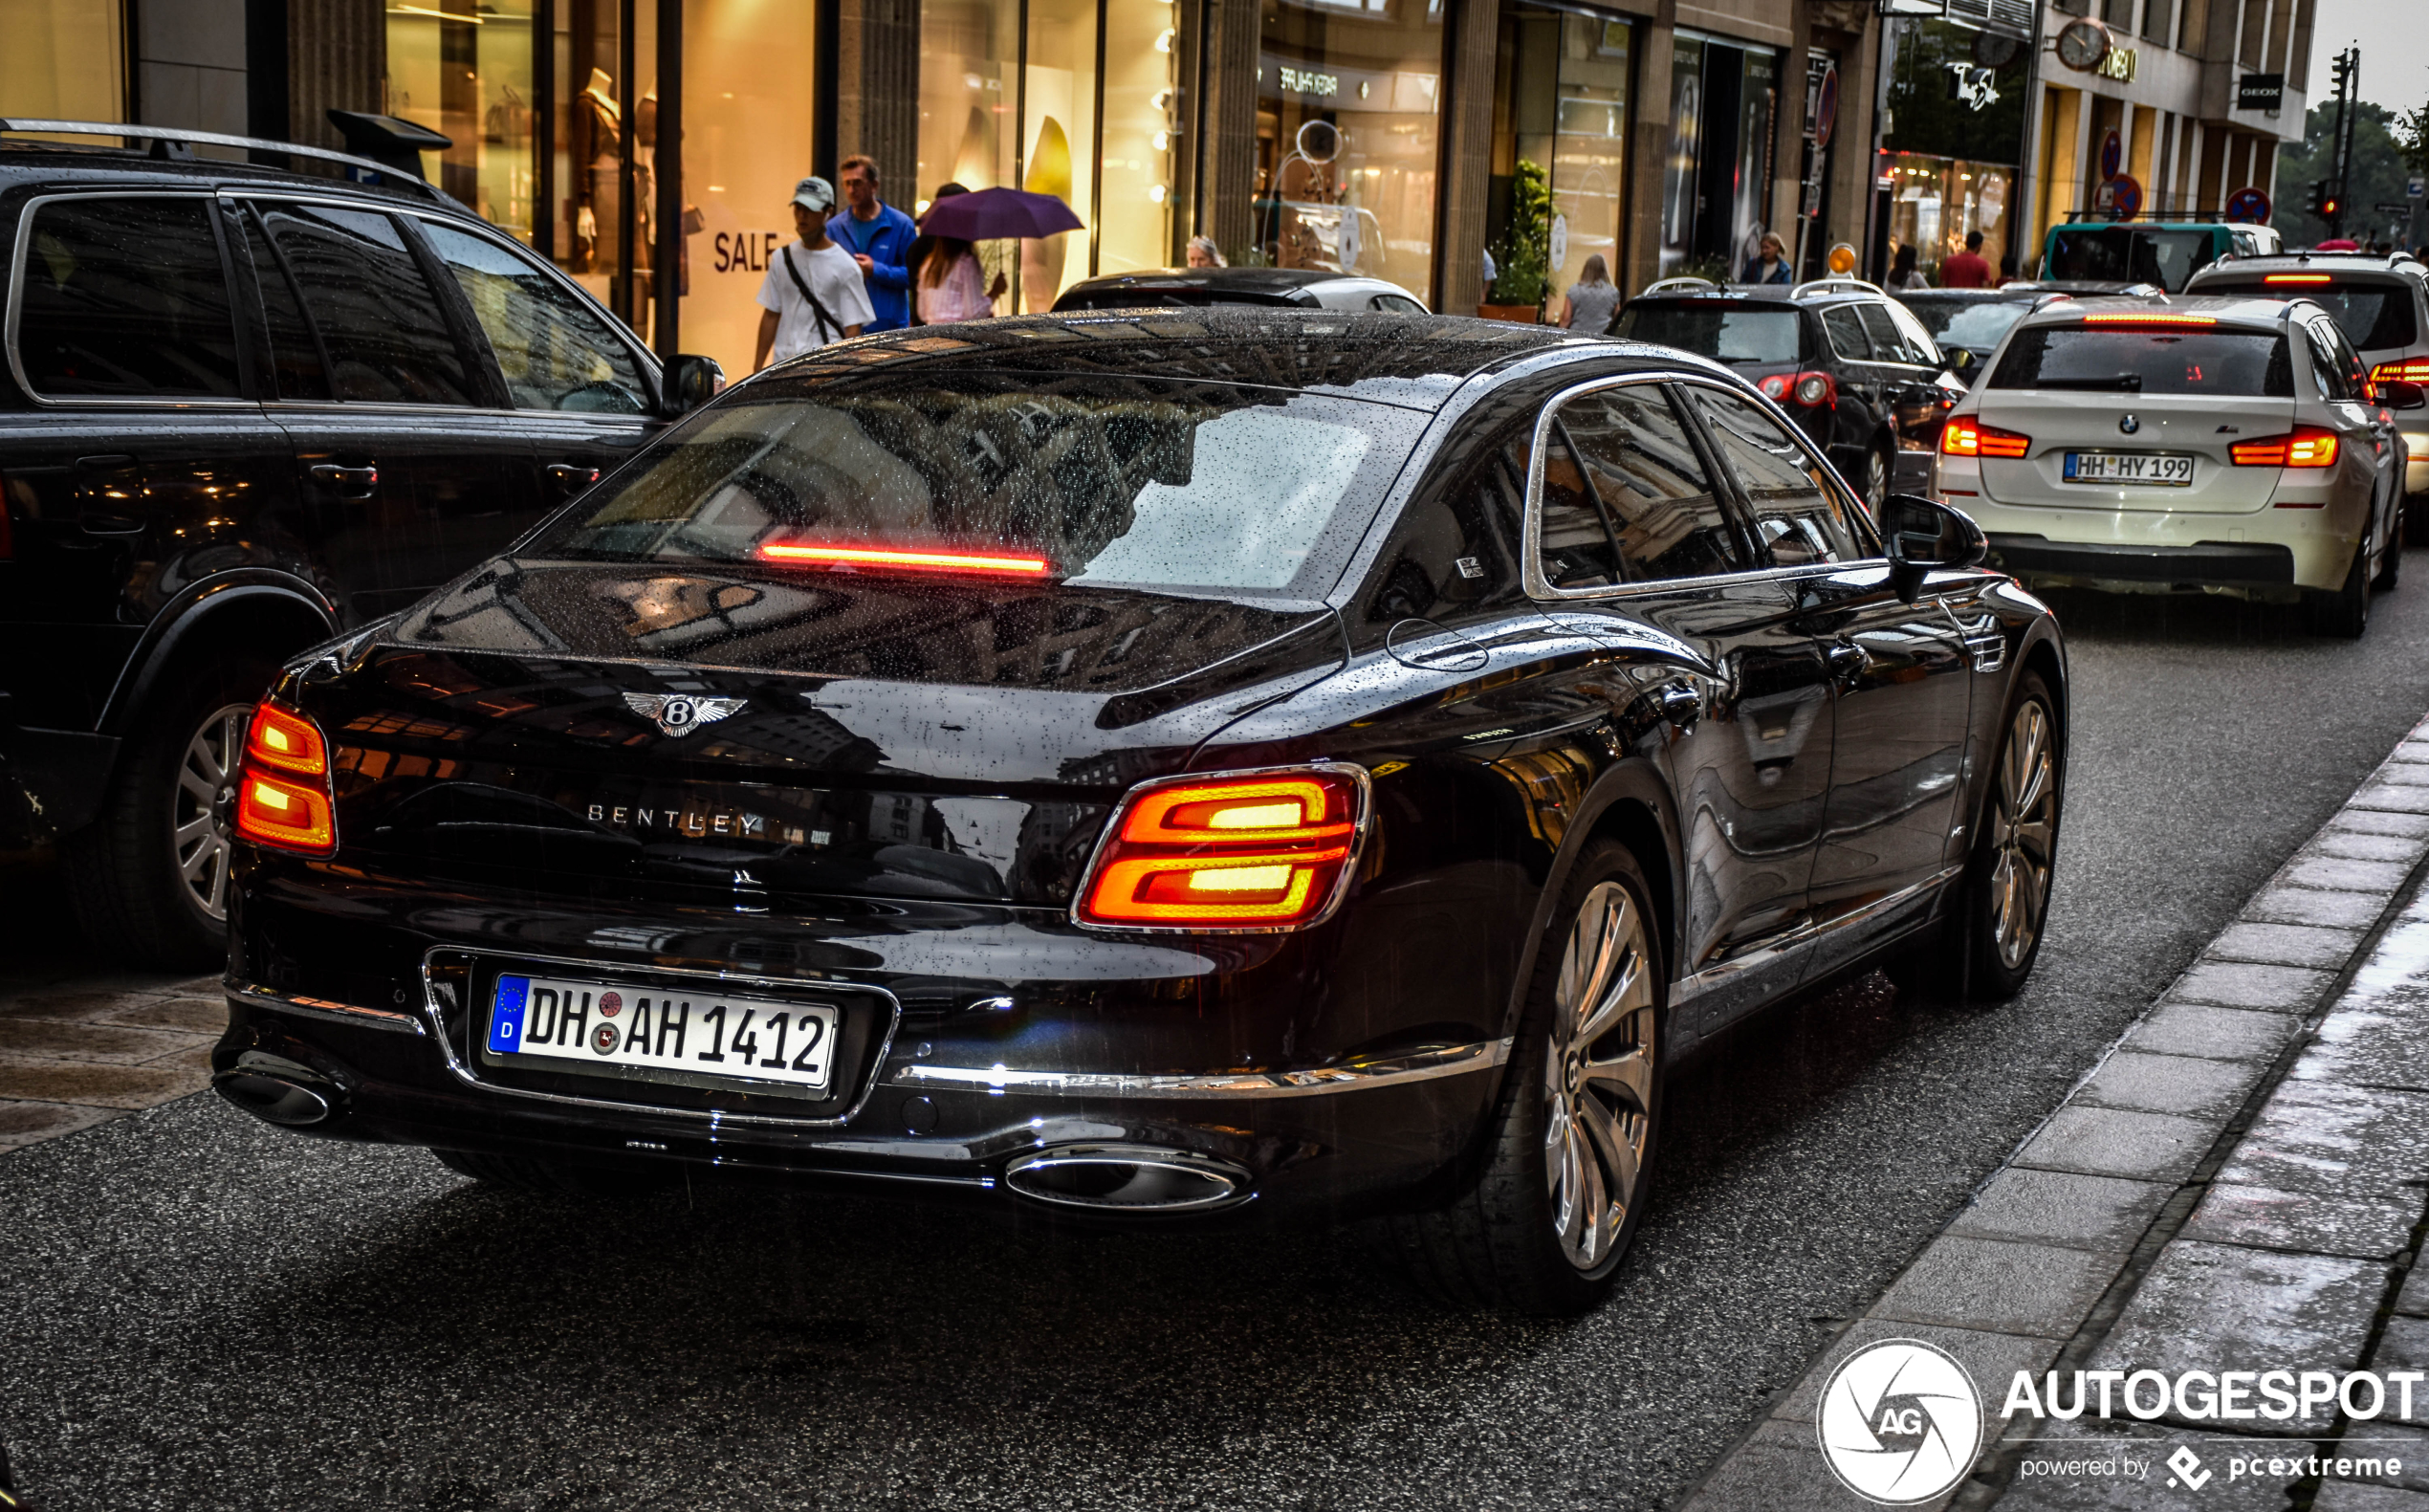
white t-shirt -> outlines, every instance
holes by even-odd
[[[771,351],[770,363],[784,362],[843,338],[842,328],[867,324],[875,318],[859,268],[850,253],[831,240],[825,248],[812,252],[798,242],[784,245],[771,261],[757,296],[758,304],[778,314],[778,324]],[[823,332],[785,264],[787,257],[824,308],[833,324]]]

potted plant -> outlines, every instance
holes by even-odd
[[[1485,318],[1538,324],[1548,290],[1551,202],[1546,172],[1542,166],[1521,157],[1515,165],[1509,226],[1496,255],[1497,275],[1478,313]]]

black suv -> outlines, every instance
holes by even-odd
[[[392,613],[501,548],[715,388],[720,374],[705,358],[659,362],[578,285],[430,186],[393,173],[379,186],[192,156],[189,142],[242,145],[242,139],[98,126],[149,149],[0,142],[0,223],[13,251],[5,292],[5,378],[0,380],[0,604],[14,649],[0,671],[0,849],[58,843],[79,917],[96,942],[154,964],[203,964],[224,951],[226,791],[255,699],[283,661],[317,642]],[[276,142],[249,144],[379,172],[382,164]]]
[[[1843,277],[1791,286],[1726,286],[1681,276],[1657,282],[1624,306],[1611,332],[1619,338],[1680,348],[1729,364],[1786,410],[1876,511],[1891,492],[1929,493],[1941,422],[1965,392],[1930,333],[1916,318],[1871,284]]]
[[[1086,310],[1245,304],[1285,308],[1425,315],[1425,306],[1409,292],[1383,279],[1324,270],[1252,267],[1198,268],[1142,270],[1083,279],[1063,292],[1052,306],[1055,313]]]

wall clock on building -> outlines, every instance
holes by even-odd
[[[2114,46],[2110,30],[2104,23],[2088,18],[2078,18],[2062,29],[2055,42],[2055,49],[2061,64],[2075,72],[2090,72],[2098,68]]]

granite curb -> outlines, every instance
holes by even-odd
[[[2189,1504],[2158,1457],[2188,1442],[2214,1462],[2255,1444],[2265,1453],[2303,1457],[2344,1431],[2344,1423],[2117,1421],[2097,1429],[2000,1416],[2017,1370],[2256,1369],[2429,1368],[2429,1275],[2408,1275],[2422,1236],[2429,1160],[2429,895],[2417,896],[2429,863],[2429,719],[2425,717],[2125,1033],[1872,1304],[1843,1328],[1677,1504],[1694,1512],[1872,1505],[1837,1480],[1819,1450],[1813,1411],[1822,1381],[1857,1348],[1882,1338],[1921,1339],[1964,1365],[1983,1400],[1985,1439],[1973,1475],[1922,1507],[2130,1507]],[[2374,1485],[2294,1473],[2196,1498],[2199,1505],[2429,1507],[2429,1439],[2423,1435],[2418,1472]],[[2138,1484],[2019,1479],[2026,1435],[2155,1448]],[[2401,1430],[2366,1423],[2374,1437]]]

